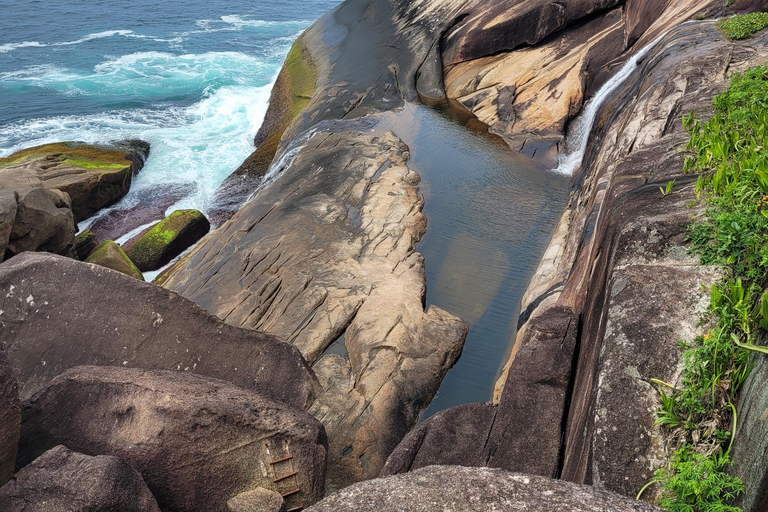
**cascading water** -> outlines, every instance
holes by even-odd
[[[572,123],[566,143],[566,147],[569,153],[561,155],[556,172],[567,175],[572,175],[581,165],[585,154],[591,131],[598,113],[604,102],[635,70],[642,59],[666,36],[666,32],[644,47],[628,60],[618,72],[607,82],[601,88],[587,104],[582,114]]]

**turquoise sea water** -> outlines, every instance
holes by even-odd
[[[136,137],[152,143],[151,157],[134,183],[132,193],[161,184],[194,183],[194,191],[176,207],[193,206],[204,210],[216,187],[253,151],[253,139],[266,110],[271,85],[294,38],[316,19],[341,0],[281,0],[242,2],[227,0],[167,0],[162,2],[143,0],[0,0],[0,157],[23,148],[55,141],[77,140],[99,142]]]

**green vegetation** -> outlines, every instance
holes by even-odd
[[[88,257],[85,261],[118,271],[139,280],[145,280],[141,272],[126,254],[118,244],[113,241],[109,240],[98,245]]]
[[[128,154],[124,151],[108,149],[83,144],[61,143],[54,143],[22,150],[4,158],[0,158],[0,168],[32,158],[52,156],[66,162],[83,168],[94,169],[118,169],[132,166],[132,161],[128,159]]]
[[[723,282],[712,286],[707,332],[690,343],[680,341],[685,350],[682,386],[668,395],[661,389],[662,403],[656,422],[667,429],[670,445],[678,447],[668,467],[657,472],[653,481],[662,484],[661,506],[673,512],[734,512],[740,509],[727,504],[744,489],[742,481],[725,473],[737,425],[736,400],[739,390],[752,369],[750,355],[768,350],[755,344],[757,332],[768,329],[768,293],[764,293],[768,271],[768,151],[765,142],[768,135],[768,69],[762,66],[734,76],[727,91],[714,99],[715,115],[706,123],[696,120],[693,112],[682,121],[691,134],[684,170],[700,172],[696,185],[697,198],[708,206],[705,215],[690,228],[689,242],[703,264],[721,265],[724,270]]]
[[[287,77],[287,85],[291,95],[292,99],[285,126],[287,127],[295,118],[308,104],[316,88],[317,74],[315,67],[303,42],[303,37],[300,37],[292,46],[288,54],[284,63],[283,69]]]
[[[741,40],[750,38],[752,35],[768,26],[768,13],[762,12],[758,12],[741,15],[739,15],[724,19],[718,22],[718,26],[729,39],[734,40]]]
[[[164,219],[153,226],[131,247],[127,251],[128,255],[140,270],[150,270],[161,267],[163,262],[171,259],[170,253],[175,251],[181,237],[196,225],[205,224],[204,233],[208,228],[208,223],[203,214],[197,210],[177,210]]]

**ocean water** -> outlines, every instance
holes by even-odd
[[[228,0],[168,0],[161,2],[145,0],[0,0],[0,156],[6,156],[20,149],[49,142],[77,140],[95,143],[130,138],[144,139],[152,144],[150,157],[128,196],[159,185],[194,183],[191,194],[172,208],[195,207],[204,210],[217,187],[253,150],[253,139],[266,111],[271,86],[293,40],[315,20],[338,4],[341,0],[279,0],[243,2]]]

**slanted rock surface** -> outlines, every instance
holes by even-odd
[[[293,343],[314,367],[324,388],[310,411],[325,424],[329,437],[329,482],[338,486],[377,475],[390,452],[433,397],[445,372],[457,359],[467,332],[463,321],[434,306],[424,311],[425,278],[423,258],[413,247],[426,228],[418,188],[419,176],[407,167],[408,148],[390,132],[379,138],[352,132],[322,133],[310,139],[294,158],[282,176],[185,257],[164,278],[163,285],[197,302],[229,324],[271,332]],[[343,335],[350,361],[332,357],[320,358],[327,347]]]
[[[282,470],[273,461],[292,456],[290,468],[298,474],[285,484],[300,489],[300,496],[290,495],[305,504],[314,503],[323,496],[327,447],[327,439],[322,425],[308,414],[285,404],[273,401],[258,393],[242,389],[227,382],[178,371],[160,371],[93,366],[72,368],[53,380],[50,385],[23,404],[22,434],[17,465],[22,466],[53,446],[62,444],[87,454],[106,454],[120,457],[131,463],[141,474],[163,510],[227,512],[227,501],[243,492],[261,487],[287,492],[273,482]]]
[[[6,483],[13,475],[20,433],[21,413],[16,378],[3,350],[0,350],[0,486]]]
[[[109,240],[98,245],[87,258],[85,262],[102,266],[117,271],[134,278],[143,281],[144,279],[143,275],[118,244],[113,241]]]
[[[662,512],[659,508],[652,505],[586,486],[540,477],[508,472],[496,469],[453,466],[430,466],[411,473],[361,482],[339,491],[312,507],[308,508],[306,512],[341,512],[367,510],[375,510],[381,512],[431,512],[437,510],[449,510],[455,512],[475,512],[480,510],[547,512],[559,511],[578,512]]]
[[[91,253],[95,250],[99,243],[93,231],[89,229],[85,229],[76,235],[74,240],[73,251],[75,257],[81,261],[85,261]]]
[[[60,445],[47,451],[18,472],[13,480],[0,489],[0,510],[10,512],[161,512],[156,502],[138,471],[125,461],[117,457],[100,455],[93,457],[78,453]]]
[[[142,282],[106,268],[48,254],[27,253],[0,264],[0,350],[5,351],[18,377],[21,399],[27,399],[68,368],[83,365],[95,365],[182,370],[227,380],[303,410],[310,405],[315,395],[316,379],[296,348],[269,334],[233,327],[223,323],[186,299],[154,285]]]
[[[129,241],[125,246],[126,253],[141,271],[149,271],[159,269],[168,263],[207,234],[210,228],[210,224],[207,218],[198,210],[178,210],[173,212],[167,217],[141,234],[135,239]]]
[[[80,221],[92,215],[102,208],[115,202],[128,192],[133,177],[141,168],[149,152],[149,144],[141,141],[127,141],[108,146],[89,145],[81,142],[68,142],[44,145],[20,151],[0,160],[0,174],[30,173],[37,176],[45,188],[52,190],[58,190],[69,195],[76,222]]]

